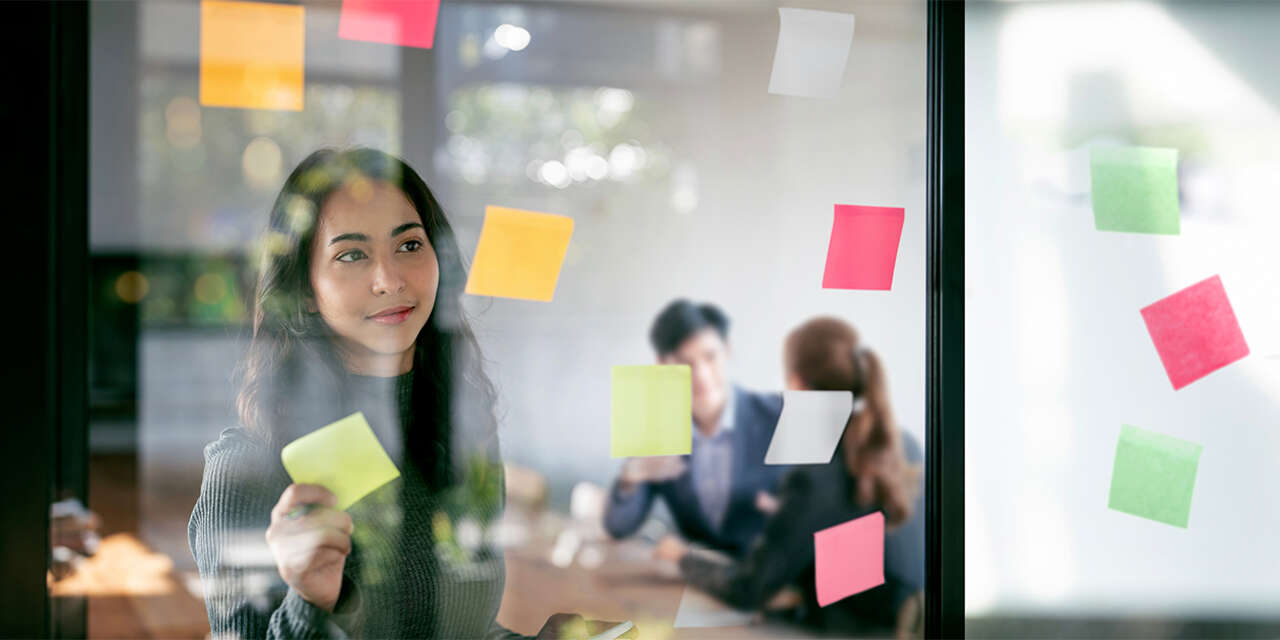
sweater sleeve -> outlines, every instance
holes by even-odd
[[[206,447],[202,487],[189,523],[189,544],[201,576],[212,636],[233,634],[240,638],[318,638],[341,637],[345,635],[330,619],[329,613],[311,604],[291,589],[284,587],[265,542],[265,532],[270,523],[270,511],[288,482],[272,474],[273,465],[266,447],[233,430],[227,430],[219,440]]]
[[[615,481],[610,491],[604,514],[604,528],[613,538],[624,538],[635,532],[643,523],[650,510],[654,496],[654,491],[648,482],[639,483],[627,492],[622,489],[619,482]]]
[[[680,568],[688,584],[704,591],[739,609],[758,609],[781,588],[795,580],[812,562],[813,555],[812,516],[812,480],[807,474],[792,472],[784,481],[779,497],[781,504],[778,512],[769,519],[764,531],[743,559],[735,563],[726,563],[691,551],[680,561]]]

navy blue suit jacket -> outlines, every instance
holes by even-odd
[[[721,526],[716,530],[705,516],[691,478],[689,455],[681,456],[686,464],[685,472],[672,480],[640,484],[624,496],[615,480],[604,516],[605,529],[616,538],[628,536],[640,527],[649,513],[655,498],[661,498],[672,512],[677,526],[684,537],[737,556],[742,555],[763,529],[766,518],[755,505],[758,491],[776,492],[781,478],[790,467],[782,465],[765,465],[764,460],[782,409],[782,395],[749,392],[735,386],[734,427],[733,445],[735,451],[729,502]]]

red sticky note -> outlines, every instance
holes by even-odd
[[[354,40],[428,49],[432,48],[440,0],[343,0],[340,16],[338,36],[343,39]]]
[[[895,264],[905,216],[903,208],[844,205],[835,205],[835,214],[822,284],[823,288],[842,289],[891,290]]]
[[[1141,312],[1156,349],[1175,390],[1180,389],[1212,372],[1248,355],[1249,351],[1219,276],[1216,275],[1143,308]]]
[[[884,558],[885,522],[882,512],[876,512],[814,533],[816,595],[819,605],[824,607],[840,600],[884,583]]]

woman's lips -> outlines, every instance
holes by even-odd
[[[399,312],[370,316],[370,320],[381,324],[394,325],[404,322],[414,309],[414,307],[408,307]]]

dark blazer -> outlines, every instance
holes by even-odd
[[[762,531],[766,518],[755,505],[758,491],[775,492],[782,477],[789,468],[783,465],[765,465],[764,460],[782,409],[782,395],[751,392],[735,386],[733,445],[735,451],[729,502],[720,529],[713,528],[704,514],[692,481],[688,455],[682,456],[687,466],[683,474],[669,481],[640,484],[624,497],[615,480],[605,512],[604,525],[610,535],[619,538],[635,533],[647,517],[655,497],[661,498],[668,505],[682,536],[739,557]]]
[[[924,499],[922,490],[915,501],[911,517],[897,527],[886,531],[884,554],[885,583],[822,608],[817,605],[814,570],[814,532],[869,514],[878,508],[858,508],[852,500],[856,480],[847,473],[840,449],[826,465],[798,465],[783,481],[779,510],[769,521],[762,535],[744,559],[729,565],[692,552],[681,560],[681,570],[689,584],[711,594],[740,609],[760,609],[781,587],[796,585],[805,599],[798,620],[807,626],[831,633],[863,633],[891,629],[905,600],[924,586]],[[920,465],[923,460],[921,447],[912,435],[903,432],[904,454],[909,464]]]

